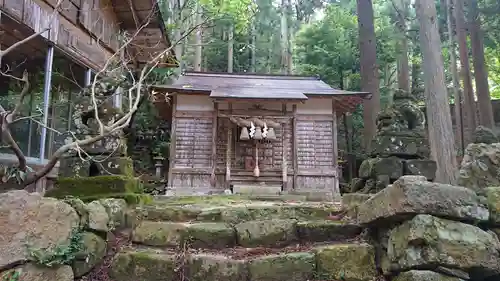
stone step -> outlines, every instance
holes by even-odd
[[[241,248],[224,251],[208,251],[204,252],[185,250],[181,252],[144,248],[126,249],[116,255],[110,267],[110,275],[114,280],[129,281],[146,280],[150,281],[171,280],[212,281],[295,281],[318,280],[345,280],[368,281],[376,280],[378,276],[375,263],[375,252],[373,246],[365,243],[349,243],[345,244],[313,245],[306,247],[291,247],[284,249],[249,249]]]
[[[243,221],[275,219],[299,219],[303,220],[318,219],[324,219],[332,213],[336,213],[342,210],[342,203],[332,202],[292,202],[270,201],[235,200],[227,199],[231,197],[218,196],[220,197],[203,197],[195,200],[191,198],[184,200],[181,199],[156,201],[155,204],[149,205],[138,206],[135,211],[137,220],[164,221],[184,222],[189,221],[215,221],[233,224],[239,223]],[[204,202],[202,198],[211,198]],[[216,201],[216,198],[223,201]]]
[[[280,184],[260,184],[237,183],[233,184],[233,193],[236,194],[246,194],[271,195],[277,195],[281,193],[282,191],[282,185]]]
[[[132,234],[132,241],[137,244],[162,247],[177,247],[186,246],[191,248],[212,249],[221,249],[239,246],[251,248],[256,247],[283,247],[293,244],[305,244],[319,242],[344,241],[358,237],[362,230],[359,226],[351,223],[327,220],[299,221],[291,219],[273,219],[269,220],[247,221],[232,225],[222,222],[194,222],[190,223],[178,222],[142,221],[137,225]]]

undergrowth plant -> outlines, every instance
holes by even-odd
[[[83,250],[83,233],[81,228],[74,228],[71,233],[69,239],[69,243],[59,244],[54,247],[46,248],[36,248],[30,245],[27,245],[28,255],[29,259],[35,263],[43,266],[50,267],[61,265],[70,265],[75,259],[77,254]]]
[[[11,271],[4,275],[3,276],[1,281],[20,281],[20,276],[22,272],[22,270],[18,269]]]

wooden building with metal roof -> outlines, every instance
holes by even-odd
[[[12,51],[1,58],[0,65],[2,71],[8,69],[22,73],[24,69],[32,73],[44,73],[43,88],[43,119],[46,124],[53,119],[54,113],[50,108],[54,99],[58,98],[52,82],[54,57],[65,60],[71,78],[82,87],[89,84],[93,73],[102,69],[106,61],[114,54],[119,53],[121,58],[131,61],[131,67],[139,67],[159,52],[163,51],[171,45],[166,32],[162,16],[156,0],[63,0],[58,7],[59,0],[0,0],[0,49],[4,50],[30,36],[34,36],[31,40],[19,45]],[[45,126],[38,126],[29,122],[29,143],[25,153],[29,164],[36,169],[44,164],[54,145],[53,132]],[[137,34],[130,45],[122,52],[120,48],[120,35],[124,33]],[[15,162],[16,158],[0,152],[0,162],[5,163]],[[0,94],[5,95],[8,90],[9,78],[1,76],[0,83],[4,86]],[[176,66],[174,51],[169,57],[174,64],[162,63],[163,66]],[[58,174],[56,168],[48,177],[54,177]],[[45,30],[51,28],[37,36],[33,35]],[[56,7],[58,11],[54,14]]]
[[[357,104],[370,97],[370,93],[341,91],[332,88],[317,77],[310,77],[282,75],[186,72],[171,85],[165,86],[157,86],[152,90],[160,96],[170,95],[169,107],[163,100],[159,101],[164,117],[172,121],[172,129],[168,175],[168,188],[186,194],[186,189],[195,192],[202,192],[209,188],[222,189],[231,188],[235,190],[254,186],[270,188],[277,191],[297,189],[331,189],[334,193],[339,194],[337,138],[337,118],[343,113],[353,111]]]

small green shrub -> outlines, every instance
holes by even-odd
[[[18,270],[13,270],[8,272],[2,277],[2,281],[20,281],[20,276],[22,272],[20,269]]]
[[[35,263],[43,266],[50,267],[61,265],[70,265],[75,259],[77,254],[83,250],[83,231],[79,228],[75,228],[71,233],[68,244],[61,244],[54,246],[56,247],[42,249],[40,248],[36,248],[30,245],[27,245],[28,255],[29,259]]]

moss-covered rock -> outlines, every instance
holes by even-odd
[[[138,217],[138,212],[134,209],[127,209],[125,212],[125,228],[132,229],[133,229],[138,225],[141,220]]]
[[[270,281],[300,281],[313,279],[315,270],[315,261],[314,254],[310,253],[303,253],[300,252],[296,253],[292,253],[260,257],[249,261],[249,280]]]
[[[80,227],[83,228],[87,228],[89,223],[89,212],[86,205],[81,199],[75,198],[65,198],[63,201],[73,207],[77,213],[80,219]]]
[[[397,179],[403,175],[403,160],[399,158],[395,157],[390,157],[386,158],[370,158],[363,161],[359,169],[359,173],[360,177],[364,179],[373,178],[379,175],[387,175],[391,179]]]
[[[47,197],[63,198],[69,196],[71,196],[83,199],[88,198],[99,199],[103,198],[114,197],[108,195],[115,195],[141,193],[142,191],[142,185],[139,179],[117,175],[110,175],[108,176],[82,177],[78,178],[58,178],[53,189],[47,191],[45,195]],[[102,198],[94,198],[100,196]]]
[[[86,207],[88,212],[89,217],[89,221],[88,228],[95,231],[102,232],[107,232],[109,229],[109,222],[110,222],[108,214],[106,210],[102,204],[98,201],[93,201],[89,203],[88,203]]]
[[[473,190],[483,196],[486,187],[495,186],[500,186],[500,175],[498,172],[500,168],[500,143],[484,144],[486,143],[472,143],[467,146],[460,167],[459,177],[457,181],[459,185],[464,186]]]
[[[90,271],[93,267],[102,261],[106,253],[106,242],[100,237],[94,234],[89,232],[84,232],[82,238],[83,250],[76,254],[75,259],[73,262],[72,266],[75,277],[79,277],[84,275]]]
[[[218,256],[202,254],[198,254],[190,257],[187,263],[185,273],[190,281],[240,281],[247,280],[248,270],[244,261],[230,259],[224,256]]]
[[[102,199],[99,201],[101,204],[105,209],[108,215],[110,220],[110,224],[115,228],[119,228],[125,226],[125,213],[127,208],[127,204],[125,200],[123,199],[107,198],[109,199]]]
[[[205,209],[203,210],[197,215],[196,220],[201,221],[222,221],[222,210],[225,208],[211,208],[209,209]]]
[[[167,254],[161,254],[144,251],[132,251],[128,252],[120,252],[115,256],[111,265],[109,273],[113,280],[126,281],[141,281],[143,280],[152,281],[177,280],[176,277],[178,273],[176,271],[177,265],[175,261],[175,257]]]
[[[389,224],[403,221],[417,214],[429,214],[442,217],[454,218],[463,221],[472,221],[477,222],[489,220],[489,212],[485,203],[475,192],[467,188],[432,182],[428,182],[424,176],[403,176],[391,185],[378,193],[372,198],[359,206],[358,211],[357,219],[360,224],[373,225],[383,223]]]
[[[306,221],[298,222],[297,225],[298,235],[301,241],[308,242],[314,242],[335,241],[355,238],[357,236],[361,233],[362,229],[359,225],[348,223],[341,222],[337,221],[321,220],[315,221]]]
[[[139,206],[136,208],[137,212],[141,219],[152,221],[162,221],[183,222],[193,220],[195,220],[202,211],[201,208],[195,207],[174,206],[168,205],[145,205],[143,206]]]
[[[130,177],[134,176],[133,164],[133,160],[128,157],[121,157],[105,155],[93,155],[94,160],[99,163],[98,167],[98,175],[122,175]],[[71,156],[60,159],[59,175],[63,177],[87,177],[92,163],[91,161],[82,162],[80,157],[76,156]]]
[[[24,190],[5,192],[0,194],[0,268],[7,268],[10,266],[22,263],[29,259],[31,251],[27,251],[27,246],[32,249],[52,249],[60,244],[62,246],[70,244],[70,239],[75,230],[79,228],[80,220],[75,210],[68,204],[53,198],[43,198],[37,193],[29,193]]]
[[[174,247],[182,244],[184,240],[186,229],[186,225],[182,223],[163,222],[141,221],[134,230],[132,234],[132,240],[133,242],[151,246],[170,246]]]
[[[28,263],[29,264],[22,265],[10,270],[0,273],[0,280],[4,281],[26,281],[67,281],[73,281],[74,277],[73,272],[70,266],[66,265],[53,267],[46,267]],[[16,275],[19,277],[12,277]]]
[[[414,175],[425,176],[429,181],[433,181],[435,178],[436,171],[437,169],[437,165],[435,161],[428,159],[409,159],[404,161],[404,174],[407,175]]]
[[[388,256],[395,271],[402,271],[414,268],[426,268],[438,266],[461,269],[470,273],[473,279],[500,273],[500,243],[494,233],[485,231],[475,226],[467,224],[439,218],[428,215],[417,215],[412,220],[408,221],[390,231],[388,245]],[[474,277],[473,274],[480,274]]]
[[[221,219],[225,222],[233,224],[236,224],[243,221],[247,221],[278,218],[281,218],[281,208],[278,206],[261,206],[257,207],[235,207],[223,209],[221,212]]]
[[[490,212],[490,222],[495,225],[500,225],[500,187],[488,187],[485,194],[487,199],[488,207],[488,208]]]
[[[289,205],[284,204],[282,205],[256,206],[242,207],[230,207],[226,208],[221,211],[221,219],[225,222],[232,224],[239,223],[243,221],[263,220],[282,219],[305,219],[324,218],[328,216],[331,212],[336,210],[335,208],[318,204],[318,205],[299,204]]]
[[[351,209],[360,205],[365,202],[372,197],[374,196],[370,194],[354,193],[348,193],[342,195],[342,204],[343,208],[347,209]]]
[[[212,223],[209,222],[205,223],[199,223],[193,224],[188,226],[186,230],[186,242],[189,242],[190,247],[197,248],[205,248],[220,249],[229,247],[233,247],[236,243],[236,236],[234,228],[224,223],[218,223],[214,222]]]
[[[424,270],[410,270],[412,271],[403,272],[391,280],[396,281],[466,281],[464,280],[456,277],[452,277],[440,274],[432,271]]]
[[[235,227],[237,233],[238,241],[241,246],[248,247],[267,246],[271,247],[287,245],[297,240],[296,231],[296,220],[263,220],[261,221],[250,221],[238,224]]]
[[[318,248],[316,251],[317,275],[317,279],[322,280],[338,280],[361,281],[373,281],[378,274],[375,262],[375,252],[374,247],[368,244],[338,244]]]
[[[302,201],[323,202],[330,202],[334,200],[334,196],[332,192],[330,190],[318,189],[313,189],[307,188],[303,190],[299,189],[290,191],[289,193],[293,195],[305,197],[305,199],[295,199],[295,201]]]

